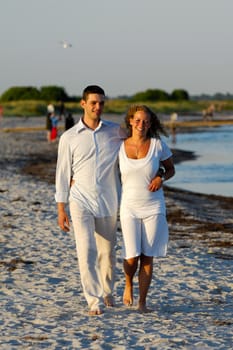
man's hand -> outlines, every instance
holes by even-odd
[[[68,232],[70,229],[69,219],[67,214],[65,210],[65,204],[63,203],[58,203],[58,224],[61,229],[66,232]]]

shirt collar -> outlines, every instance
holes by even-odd
[[[80,118],[80,119],[76,126],[76,132],[78,133],[86,129],[88,129],[88,128],[83,122],[82,118]],[[96,130],[100,129],[102,126],[107,125],[107,121],[101,119],[99,124]]]

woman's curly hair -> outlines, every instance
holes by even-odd
[[[167,136],[167,133],[156,114],[148,107],[146,105],[138,104],[133,104],[135,105],[131,105],[125,117],[125,121],[126,127],[128,131],[128,136],[132,136],[132,128],[130,124],[130,119],[132,119],[137,111],[142,111],[146,113],[150,118],[151,125],[150,126],[147,133],[147,137],[151,138],[152,137],[160,138],[161,133],[162,134],[166,136]]]

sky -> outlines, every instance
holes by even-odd
[[[0,94],[13,86],[33,86],[39,88],[43,86],[54,85],[64,87],[69,96],[80,96],[87,85],[96,84],[102,86],[109,97],[128,96],[149,89],[161,89],[169,93],[176,89],[184,89],[191,95],[223,93],[233,93],[233,19],[233,0],[84,0],[0,0]],[[63,48],[61,43],[62,39],[68,41],[73,47]]]

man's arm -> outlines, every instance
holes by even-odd
[[[57,164],[56,171],[56,188],[55,199],[57,203],[58,220],[58,224],[61,229],[66,232],[70,230],[69,218],[66,211],[66,204],[68,201],[70,189],[71,168],[72,164],[72,157],[70,153],[69,145],[65,137],[61,136],[59,143]]]

